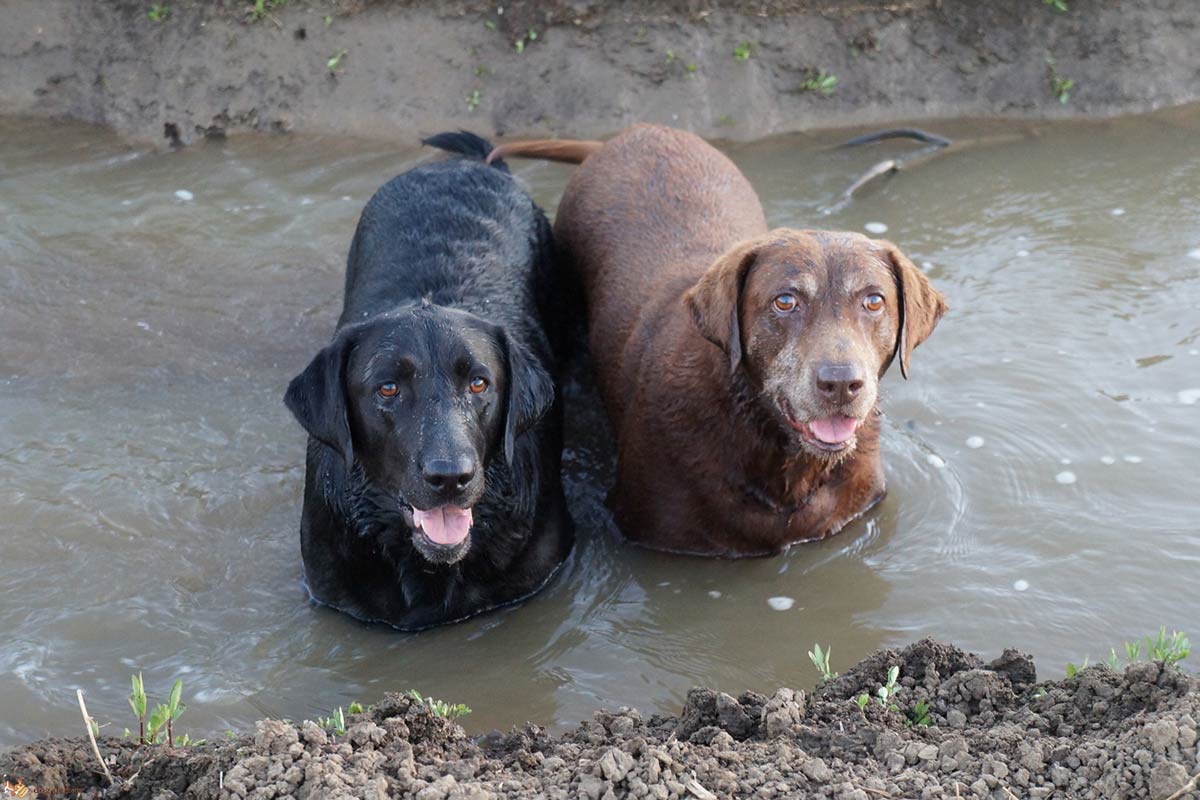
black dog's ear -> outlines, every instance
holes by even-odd
[[[731,372],[736,370],[742,358],[741,334],[738,308],[746,277],[764,242],[756,239],[738,244],[721,256],[684,295],[684,301],[692,316],[694,323],[705,338],[722,349],[729,356]]]
[[[345,364],[350,348],[346,339],[339,335],[333,342],[318,353],[304,371],[291,381],[284,397],[285,404],[308,433],[317,440],[337,451],[344,457],[347,469],[352,468],[354,457],[344,383]]]
[[[516,462],[517,439],[536,424],[550,409],[555,399],[555,389],[553,379],[525,347],[505,333],[501,335],[505,346],[509,386],[508,391],[504,433],[504,452],[508,463],[512,468]]]

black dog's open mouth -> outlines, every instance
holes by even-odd
[[[428,560],[434,563],[450,564],[458,561],[465,555],[471,544],[470,535],[473,519],[473,510],[447,505],[427,510],[410,507],[406,510],[411,518],[412,538],[416,549]]]
[[[787,400],[782,400],[780,407],[789,425],[799,433],[804,443],[822,452],[833,454],[848,450],[853,447],[857,431],[863,425],[863,420],[848,416],[837,414],[815,418],[799,423]]]

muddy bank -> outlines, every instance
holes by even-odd
[[[1103,115],[1146,110],[1200,99],[1200,62],[1194,51],[1200,12],[1193,0],[1121,3],[1074,0],[1065,13],[1036,0],[902,0],[887,3],[840,0],[597,2],[364,2],[360,0],[269,0],[256,19],[249,0],[179,0],[153,4],[139,0],[9,0],[0,29],[0,114],[63,116],[104,124],[140,140],[175,144],[233,131],[299,131],[410,140],[419,134],[464,125],[488,134],[600,135],[636,121],[666,121],[708,136],[747,139],[782,131],[896,120],[969,115],[1040,117]]]
[[[310,722],[259,721],[253,735],[221,744],[171,751],[143,749],[117,739],[104,739],[101,745],[120,786],[105,790],[85,740],[51,740],[22,747],[0,757],[0,774],[52,796],[155,798],[481,798],[498,797],[669,798],[798,797],[866,800],[873,797],[944,798],[1200,798],[1197,722],[1200,717],[1200,680],[1158,662],[1139,662],[1118,671],[1095,665],[1066,680],[1037,683],[1033,660],[1011,649],[989,664],[950,645],[925,639],[901,651],[881,650],[811,692],[784,688],[768,697],[749,692],[736,697],[705,689],[692,690],[680,715],[644,717],[635,710],[603,711],[559,738],[534,725],[476,738],[406,696],[390,695],[363,714],[352,716],[340,735]],[[873,699],[894,665],[900,668],[898,687],[885,707]],[[865,693],[873,697],[862,708],[856,699]]]

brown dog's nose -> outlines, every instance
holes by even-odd
[[[854,399],[862,389],[864,385],[861,368],[855,364],[826,364],[819,367],[817,371],[816,381],[818,390],[821,396],[828,401],[838,403],[845,403]]]

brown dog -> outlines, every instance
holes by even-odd
[[[657,549],[702,555],[745,556],[775,553],[795,542],[829,536],[876,504],[885,495],[876,406],[878,380],[898,354],[905,377],[912,350],[929,336],[946,307],[943,298],[896,245],[855,234],[768,228],[756,193],[731,161],[695,135],[659,126],[636,125],[608,142],[520,142],[499,146],[492,156],[521,156],[582,163],[565,189],[554,226],[558,244],[582,277],[589,308],[589,336],[599,386],[618,440],[618,476],[611,499],[616,520],[629,540]]]

